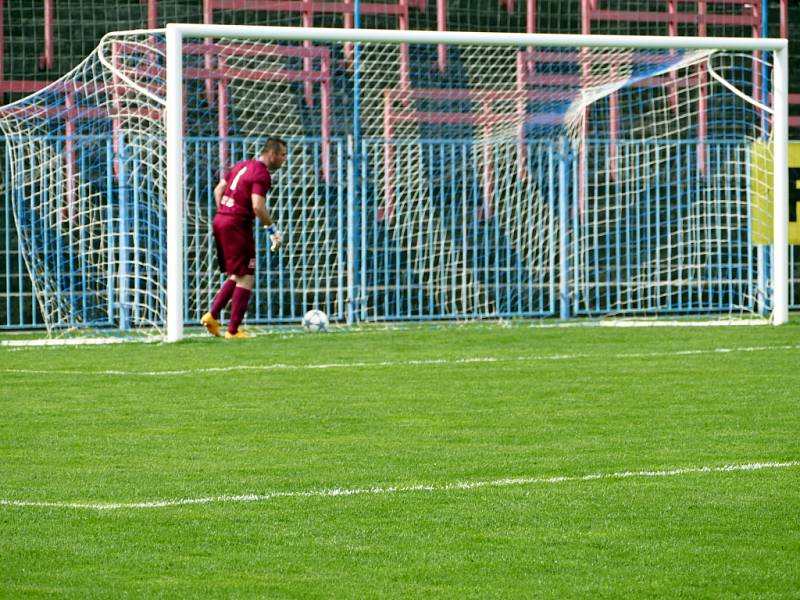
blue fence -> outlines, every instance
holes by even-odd
[[[487,315],[536,317],[557,315],[557,282],[554,276],[557,252],[557,214],[560,192],[554,178],[547,173],[560,161],[557,146],[551,143],[528,144],[520,158],[516,143],[496,143],[487,148],[472,141],[411,141],[395,145],[392,160],[393,215],[387,215],[385,143],[378,140],[363,142],[361,154],[360,222],[358,232],[358,318],[368,320],[406,320],[462,317],[479,318]],[[520,160],[524,161],[527,178],[519,177]],[[487,165],[491,167],[487,188]]]
[[[603,166],[609,159],[607,143],[590,143],[587,156],[586,205],[583,211],[573,212],[570,230],[577,245],[574,249],[575,260],[572,269],[572,314],[604,315],[617,313],[662,314],[686,314],[716,312],[762,312],[770,307],[767,279],[769,250],[760,251],[753,241],[754,223],[769,220],[751,196],[751,181],[745,176],[750,170],[750,145],[739,142],[717,141],[706,145],[702,155],[696,142],[673,141],[645,142],[617,142],[614,170]],[[797,305],[797,281],[792,282],[791,303]],[[797,260],[797,248],[793,248],[792,259]]]
[[[759,297],[769,256],[752,245],[747,187],[740,166],[747,163],[747,147],[729,143],[707,144],[707,172],[698,169],[696,149],[690,144],[665,143],[645,154],[640,144],[617,144],[618,168],[637,171],[636,185],[621,184],[607,166],[608,143],[591,143],[582,172],[577,154],[550,141],[477,146],[473,140],[419,140],[395,144],[388,158],[383,141],[363,140],[355,162],[344,139],[336,139],[326,151],[319,140],[292,140],[289,158],[268,200],[290,243],[279,253],[269,253],[263,231],[257,237],[256,295],[247,320],[257,323],[296,323],[308,308],[319,307],[339,321],[625,314],[719,312],[765,308],[769,298]],[[53,252],[48,259],[70,279],[69,296],[102,296],[109,307],[104,316],[83,311],[85,324],[127,326],[164,305],[164,209],[140,210],[143,198],[158,199],[160,191],[135,165],[139,159],[135,146],[121,151],[114,166],[109,145],[74,143],[82,180],[105,172],[101,196],[112,231],[103,237],[102,251],[116,264],[105,279],[106,290],[81,288],[91,270],[85,257]],[[208,307],[223,277],[217,270],[210,228],[221,139],[193,137],[186,142],[185,321],[194,324]],[[20,246],[12,208],[12,193],[35,196],[46,202],[50,187],[14,189],[9,154],[4,152],[0,249],[0,329],[37,328],[45,326]],[[800,308],[800,248],[790,248],[790,308]],[[227,139],[231,162],[255,154],[253,140]],[[323,152],[329,151],[330,177],[322,178],[319,167]],[[103,274],[91,275],[95,287]]]

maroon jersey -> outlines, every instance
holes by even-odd
[[[266,195],[271,186],[271,177],[267,167],[259,160],[253,159],[239,162],[232,167],[225,179],[227,186],[219,206],[218,213],[223,214],[244,216],[254,219],[251,194],[256,194],[262,196]]]

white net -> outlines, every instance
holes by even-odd
[[[702,51],[362,43],[358,45],[197,38],[184,40],[185,322],[195,322],[206,310],[220,282],[210,230],[215,182],[236,161],[251,157],[270,134],[289,140],[289,158],[267,201],[286,234],[287,247],[273,254],[259,232],[256,295],[247,318],[254,322],[297,322],[309,308],[321,308],[335,319],[372,320],[623,314],[754,314],[769,308],[769,295],[759,229],[768,222],[769,112],[757,104],[763,89],[764,56]],[[43,316],[51,331],[104,327],[161,332],[165,318],[166,238],[165,67],[163,31],[148,31],[107,35],[93,54],[48,89],[0,110],[0,127],[10,143],[16,228]]]
[[[42,91],[0,109],[0,127],[6,137],[12,170],[11,192],[19,243],[46,326],[51,331],[87,326],[132,328],[157,326],[163,319],[164,211],[163,199],[164,147],[160,123],[163,112],[163,54],[154,36],[143,34],[111,38],[72,71]]]
[[[771,220],[771,180],[770,113],[759,102],[759,79],[762,62],[751,54],[721,53],[699,53],[685,57],[666,73],[639,71],[622,88],[583,111],[585,135],[578,144],[577,209],[573,216],[572,312],[606,316],[640,314],[659,316],[714,313],[730,316],[756,315],[769,309],[768,265],[761,249],[768,243]]]

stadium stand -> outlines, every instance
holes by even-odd
[[[368,28],[559,33],[603,33],[637,35],[779,36],[800,41],[800,3],[786,0],[377,0],[361,2],[361,25]],[[354,27],[354,0],[142,0],[117,3],[95,0],[0,1],[0,106],[40,89],[79,63],[108,31],[160,27],[169,22],[199,22],[233,24]],[[297,129],[283,134],[311,133],[326,139],[331,135],[328,116],[338,103],[331,95],[327,50],[308,43],[297,53],[298,67],[292,74],[305,85],[305,106],[286,107],[296,112]],[[0,203],[0,258],[5,276],[0,277],[0,327],[37,326],[36,308],[12,234],[13,223],[7,201]],[[236,93],[226,89],[225,64],[213,64],[209,56],[204,67],[192,75],[204,81],[208,106],[218,106],[219,117],[209,133],[222,136],[251,134],[246,114],[228,120],[223,94]],[[418,86],[410,59],[404,54],[394,91],[387,95],[382,133],[389,139],[402,118],[393,112],[392,103],[403,96],[436,98],[436,85]],[[800,44],[791,44],[790,136],[800,140]],[[536,52],[521,52],[517,63],[521,87],[536,84]],[[454,65],[442,47],[437,58],[442,81],[455,76],[470,77],[468,65]],[[417,120],[433,127],[442,119],[474,118],[449,109],[445,113],[416,115]],[[485,194],[483,215],[491,215],[491,157],[483,159]],[[492,91],[486,89],[484,125],[488,132],[493,125]],[[227,144],[219,142],[219,166],[229,163]],[[381,218],[391,216],[393,198],[387,197]],[[323,152],[323,176],[329,171],[328,151]],[[392,145],[386,145],[386,165],[392,164]],[[754,75],[755,90],[761,87],[758,71]],[[613,119],[608,125],[612,139],[615,127]],[[0,194],[5,198],[5,183],[0,183]],[[5,150],[0,147],[0,158],[5,164]]]
[[[783,0],[768,2],[764,0],[550,0],[385,0],[381,2],[361,2],[362,26],[373,28],[407,29],[474,30],[555,33],[572,32],[641,35],[787,36],[796,39],[800,33],[800,3]],[[92,50],[106,31],[159,27],[168,22],[197,22],[239,24],[353,27],[353,0],[333,1],[313,0],[142,0],[138,2],[110,3],[93,0],[45,0],[41,2],[10,2],[0,1],[0,104],[39,89],[74,66]],[[800,137],[800,60],[793,60],[791,125],[794,137]],[[440,49],[440,69],[445,68],[447,58]],[[311,59],[306,57],[303,69],[308,72]],[[800,56],[795,44],[792,55]]]

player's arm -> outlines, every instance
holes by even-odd
[[[252,204],[254,213],[264,227],[267,228],[273,225],[271,217],[266,207],[266,198],[258,194],[252,194]]]
[[[283,245],[283,237],[281,233],[273,222],[270,214],[266,207],[266,197],[258,194],[252,194],[251,196],[254,213],[262,224],[268,231],[272,243],[271,250],[276,250]]]
[[[225,191],[227,188],[227,182],[223,177],[214,189],[214,197],[217,209],[219,209],[220,204]]]

